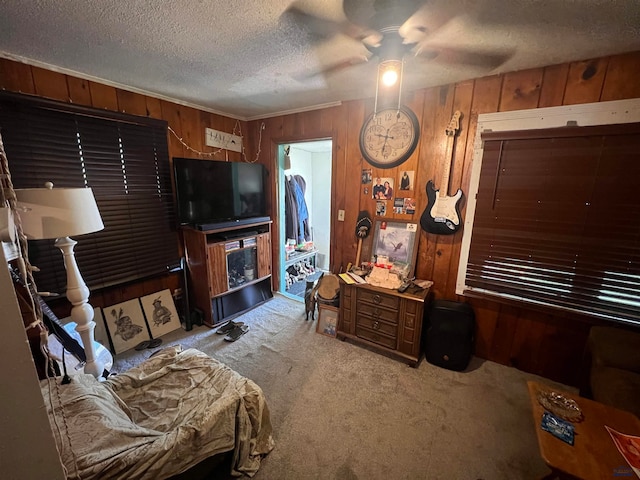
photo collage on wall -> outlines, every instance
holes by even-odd
[[[143,341],[149,342],[181,327],[180,319],[177,313],[171,293],[169,288],[161,291],[138,298],[115,304],[102,309],[96,308],[94,318],[96,325],[94,332],[94,337],[97,342],[103,345],[114,354],[118,354],[140,345]]]
[[[386,216],[388,211],[397,214],[402,214],[413,215],[416,209],[414,191],[415,171],[400,171],[400,176],[397,180],[392,177],[373,177],[372,173],[372,169],[363,169],[362,174],[363,194],[370,195],[372,199],[376,200],[376,216]]]

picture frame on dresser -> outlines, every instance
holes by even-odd
[[[371,253],[371,262],[375,264],[389,264],[398,271],[405,272],[406,276],[410,278],[414,273],[417,254],[418,224],[407,220],[391,220],[377,219],[375,223]]]

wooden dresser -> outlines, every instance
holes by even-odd
[[[367,284],[357,284],[349,285],[342,283],[340,289],[340,312],[338,321],[337,338],[344,340],[348,339],[356,343],[367,345],[379,351],[399,359],[414,367],[418,364],[422,351],[422,333],[425,305],[429,296],[429,289],[410,289],[403,293],[394,290],[372,286]]]

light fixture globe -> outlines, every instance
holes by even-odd
[[[397,26],[391,26],[380,29],[383,37],[379,44],[374,47],[367,47],[381,60],[378,64],[374,112],[378,112],[378,95],[386,97],[385,103],[389,103],[388,95],[397,92],[398,98],[397,105],[399,109],[401,104],[404,63],[404,55],[408,47],[403,44],[403,38],[399,35]],[[390,90],[387,92],[379,92],[380,88]]]
[[[395,65],[388,64],[381,67],[381,71],[382,69],[381,80],[385,86],[390,87],[396,84],[398,80],[399,76],[398,72]]]

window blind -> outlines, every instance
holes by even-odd
[[[41,188],[47,180],[53,182],[55,187],[92,187],[105,227],[103,231],[77,237],[76,259],[84,280],[92,290],[136,280],[166,272],[169,265],[176,265],[179,256],[166,133],[166,122],[11,94],[1,94],[0,99],[0,127],[15,188]],[[61,252],[53,246],[53,240],[29,241],[29,259],[41,270],[35,276],[39,291],[65,292],[66,278]]]
[[[611,320],[640,324],[640,146],[640,123],[591,127],[579,127],[486,133],[482,135],[484,148],[465,283],[472,291],[566,309]]]

